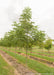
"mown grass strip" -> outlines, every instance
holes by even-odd
[[[31,51],[33,52],[43,54],[51,56],[54,56],[53,52],[51,53],[52,52],[48,52],[50,53],[46,52],[42,51],[44,52],[40,51]]]
[[[14,69],[9,65],[7,63],[1,56],[0,54],[0,75],[14,75]]]
[[[28,55],[34,56],[37,57],[48,60],[49,61],[54,62],[54,58],[46,56],[44,56],[32,53],[33,54],[28,53]]]

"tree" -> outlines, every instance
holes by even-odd
[[[35,45],[40,45],[40,43],[42,43],[45,39],[45,33],[43,31],[39,30],[38,31],[38,26],[36,25],[37,26],[33,25],[36,23],[32,22],[32,13],[30,8],[28,7],[26,7],[23,11],[21,15],[20,16],[18,24],[17,22],[15,22],[12,24],[13,28],[13,30],[9,32],[7,37],[8,39],[8,41],[10,41],[11,46],[19,47],[20,48],[24,48],[26,51],[26,59],[27,57],[27,53],[28,49],[31,50],[32,50],[32,46],[34,45],[37,46]]]
[[[17,43],[18,47],[19,47],[23,48],[21,47],[25,48],[26,52],[26,59],[27,57],[27,53],[28,49],[32,50],[32,46],[35,45],[39,44],[37,45],[39,45],[40,41],[42,43],[44,41],[45,33],[42,31],[38,30],[38,26],[34,26],[34,22],[32,22],[31,18],[32,20],[32,16],[31,9],[28,7],[26,7],[23,11],[21,15],[20,14],[19,23],[14,22],[13,25],[14,26],[13,29],[15,32],[15,38],[16,38],[18,42]]]
[[[31,48],[32,46],[31,41],[32,43],[32,37],[31,39],[30,33],[32,29],[33,25],[33,22],[31,20],[31,9],[28,7],[24,9],[22,14],[21,15],[19,19],[19,23],[17,24],[15,21],[13,25],[14,26],[13,30],[16,32],[16,36],[15,36],[18,42],[19,43],[17,43],[19,47],[24,47],[26,50],[26,59],[27,57],[27,50]]]
[[[45,42],[45,49],[47,49],[49,51],[51,49],[52,45],[52,41],[49,37]]]

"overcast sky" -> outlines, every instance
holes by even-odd
[[[32,18],[34,19],[32,19],[35,23],[39,25],[40,29],[45,31],[48,35],[50,37],[53,39],[54,39],[54,0],[0,0],[0,38],[4,36],[5,32],[7,32],[11,29],[12,29],[11,23],[12,25],[13,21],[18,21],[19,16],[24,8],[28,6],[32,9]]]

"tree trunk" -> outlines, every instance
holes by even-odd
[[[50,50],[48,50],[49,55],[50,54]]]
[[[16,53],[17,47],[15,47],[15,56],[16,58]]]
[[[27,65],[27,60],[28,54],[27,56],[28,50],[26,47],[26,67]]]
[[[30,49],[30,57],[32,53],[32,49]]]

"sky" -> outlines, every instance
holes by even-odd
[[[35,23],[35,24],[39,26],[40,29],[45,31],[45,32],[50,38],[54,39],[54,0],[0,0],[0,38],[4,37],[5,32],[7,32],[12,29],[12,26],[11,26],[14,21],[18,21],[19,18],[21,13],[22,13],[22,11],[24,8],[29,6],[31,8],[32,12],[32,19]]]

